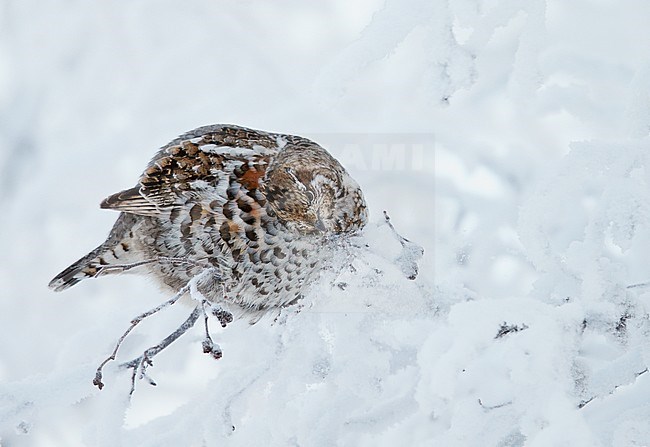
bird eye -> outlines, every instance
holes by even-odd
[[[309,190],[308,189],[307,194],[308,198],[311,205],[315,200],[315,196],[313,192]]]

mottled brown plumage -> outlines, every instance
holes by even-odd
[[[355,232],[365,225],[367,218],[366,205],[360,188],[341,165],[322,147],[303,137],[263,132],[230,125],[213,125],[199,128],[183,135],[162,148],[148,165],[136,186],[108,197],[100,207],[122,211],[106,242],[54,278],[49,286],[57,291],[65,290],[85,278],[131,270],[151,274],[167,287],[176,292],[207,267],[214,267],[216,273],[201,281],[198,289],[209,301],[224,304],[234,311],[255,311],[284,306],[295,301],[318,272],[324,258],[322,254],[332,239]]]

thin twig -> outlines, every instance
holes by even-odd
[[[597,395],[581,402],[578,406],[579,410],[583,408],[591,402],[595,400],[598,396]],[[648,367],[642,371],[637,373],[635,373],[635,379],[649,372],[649,371]],[[624,385],[616,385],[607,395],[611,395],[615,393],[617,389]]]
[[[214,358],[219,360],[222,356],[222,351],[219,345],[214,342],[211,337],[209,332],[208,319],[208,315],[204,307],[208,304],[207,300],[203,300],[201,304],[201,308],[204,318],[205,337],[202,343],[203,352],[210,355]]]
[[[140,379],[147,378],[151,384],[156,385],[146,374],[147,367],[152,365],[152,358],[186,332],[193,326],[202,312],[206,319],[206,339],[210,342],[208,351],[204,341],[204,352],[210,352],[215,358],[221,358],[221,351],[218,345],[214,344],[209,336],[207,318],[204,306],[208,303],[198,290],[198,282],[210,274],[215,274],[217,281],[221,280],[218,270],[213,267],[204,270],[196,275],[169,300],[139,315],[131,321],[131,325],[120,337],[111,355],[102,362],[97,369],[93,384],[102,389],[104,385],[102,381],[102,370],[107,363],[116,359],[117,354],[123,342],[135,327],[146,318],[174,304],[188,292],[194,298],[200,297],[200,303],[184,323],[174,332],[157,345],[148,349],[139,357],[128,362],[121,364],[120,367],[128,367],[133,368],[131,394],[134,390],[136,377],[140,373]],[[150,262],[164,262],[185,263],[200,266],[197,262],[179,258],[166,258],[162,257],[155,260],[145,261],[139,263],[129,264],[130,268]],[[220,322],[224,327],[224,321],[229,317],[232,322],[232,315],[224,311],[219,307],[224,313],[219,318]]]
[[[158,344],[145,350],[142,355],[130,361],[121,364],[119,368],[133,368],[131,389],[129,394],[132,395],[135,390],[135,385],[136,375],[140,379],[146,378],[146,370],[149,366],[153,366],[153,358],[172,343],[194,326],[201,314],[201,305],[197,305],[189,316],[177,329]],[[149,379],[150,384],[156,385],[154,381]]]
[[[410,241],[399,234],[391,222],[391,220],[387,212],[384,209],[383,213],[385,218],[385,221],[389,227],[393,232],[402,246],[405,246],[406,244],[412,242]]]
[[[481,399],[479,397],[478,401],[479,405],[484,409],[488,411],[489,411],[505,407],[513,404],[513,402],[511,401],[506,402],[502,404],[498,404],[493,406],[487,406],[483,403]]]
[[[180,291],[167,301],[139,315],[131,321],[131,325],[122,335],[119,339],[111,355],[102,362],[97,369],[93,384],[101,390],[104,385],[102,381],[102,369],[107,363],[116,359],[117,352],[128,335],[136,326],[146,318],[177,302],[183,295],[189,291],[189,284],[180,289]]]
[[[419,270],[417,261],[423,256],[424,252],[423,248],[400,235],[392,224],[387,211],[384,211],[385,222],[389,227],[402,246],[402,252],[396,260],[399,264],[402,271],[409,280],[416,280]]]

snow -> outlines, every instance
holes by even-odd
[[[0,4],[0,316],[0,445],[250,445],[639,446],[650,445],[650,278],[646,260],[650,237],[650,6],[645,0],[493,0],[372,0],[307,3],[294,0],[226,2],[196,0],[180,3],[139,0],[117,7],[112,3],[20,0]],[[96,371],[132,318],[170,298],[145,279],[131,274],[86,281],[59,295],[46,289],[50,278],[103,240],[117,216],[96,206],[105,196],[132,186],[157,149],[184,132],[202,125],[222,122],[311,138],[330,150],[365,190],[372,218],[364,235],[335,259],[340,269],[327,269],[298,308],[267,316],[252,326],[242,319],[223,329],[213,321],[211,334],[224,352],[219,361],[201,353],[202,329],[199,325],[165,350],[148,371],[159,386],[141,381],[129,401],[130,374],[110,362],[104,370],[104,390],[91,386]],[[122,346],[119,361],[131,360],[174,330],[191,311],[179,303],[139,325]],[[398,231],[414,244],[401,244],[384,222],[384,209]],[[423,246],[417,280],[410,277]]]

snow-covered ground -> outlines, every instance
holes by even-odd
[[[650,267],[646,261],[650,235],[650,4],[645,0],[376,0],[309,2],[294,0],[82,2],[74,1],[0,0],[0,445],[189,445],[367,446],[388,445],[495,446],[650,446],[650,301]],[[159,356],[150,372],[158,387],[141,382],[129,402],[130,374],[108,365],[102,392],[91,386],[95,368],[107,356],[132,317],[168,298],[145,278],[127,275],[88,281],[58,295],[45,287],[54,275],[103,240],[117,215],[97,208],[103,197],[132,185],[156,149],[184,131],[206,124],[222,122],[310,137],[325,146],[345,164],[364,189],[373,217],[352,269],[325,273],[298,313],[287,311],[277,321],[269,317],[252,326],[241,320],[223,330],[211,325],[225,355],[218,362],[201,353],[201,327],[197,327]],[[185,318],[189,309],[178,306],[143,323],[125,344],[120,358],[126,361],[166,335]],[[426,249],[417,281],[406,280],[399,264],[400,246],[382,220],[386,209],[400,232]]]

